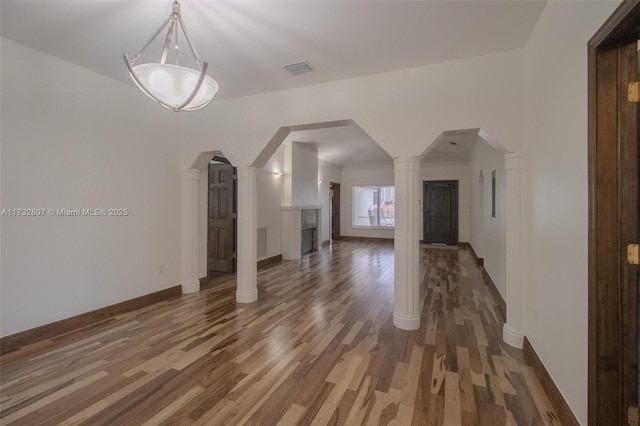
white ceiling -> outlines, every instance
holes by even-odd
[[[524,47],[544,6],[546,1],[365,1],[225,1],[181,0],[183,18],[200,56],[209,63],[209,72],[221,85],[218,99],[250,95],[463,58]],[[21,1],[1,0],[0,5],[0,34],[5,37],[131,85],[122,56],[126,52],[132,57],[167,17],[171,9],[171,0],[72,0]],[[388,154],[356,124],[348,126],[291,132],[289,140],[316,144],[320,158],[337,166],[390,165],[392,161]],[[442,134],[422,163],[467,163],[477,135],[477,131],[468,135]],[[307,59],[317,71],[292,77],[280,66]],[[157,61],[165,34],[161,34],[138,62]],[[188,55],[187,45],[181,45],[182,60]],[[458,141],[458,146],[449,145],[449,141]]]
[[[438,137],[429,148],[422,160],[422,164],[427,165],[465,165],[469,164],[474,147],[478,140],[483,140],[479,135],[479,129],[461,129],[459,130],[446,131],[442,133]]]
[[[356,124],[352,124],[345,126],[311,130],[292,131],[286,139],[296,142],[310,143],[315,144],[318,152],[318,158],[341,168],[345,166],[365,166],[369,165],[384,166],[393,165],[393,159],[371,137]]]
[[[543,1],[226,1],[182,0],[183,17],[191,38],[202,58],[209,62],[209,74],[220,83],[219,99],[223,99],[273,91],[520,48],[525,45],[544,6]],[[55,1],[1,0],[0,32],[2,36],[132,85],[122,58],[123,53],[135,54],[171,12],[171,0]],[[295,76],[290,75],[280,66],[306,59],[316,68],[316,72]],[[154,54],[141,59],[157,61],[161,47],[155,46]],[[187,53],[187,47],[182,45],[183,58]]]

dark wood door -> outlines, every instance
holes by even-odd
[[[431,243],[458,244],[458,181],[424,181],[424,242]]]
[[[340,239],[340,184],[331,182],[330,185],[330,192],[331,214],[331,239],[334,240]]]
[[[639,149],[639,103],[628,100],[627,91],[630,83],[640,78],[637,40],[640,36],[640,2],[624,2],[589,43],[589,265],[589,425],[638,425],[638,387],[639,337],[638,266],[628,263],[627,250],[629,244],[640,243]]]
[[[210,279],[215,272],[234,272],[235,254],[235,190],[234,167],[227,164],[210,164],[208,176],[208,274]]]

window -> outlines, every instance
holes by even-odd
[[[391,186],[353,186],[353,227],[384,227],[393,228],[395,225],[395,187]]]

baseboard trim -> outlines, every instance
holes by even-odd
[[[470,244],[466,242],[456,242],[452,243],[450,242],[446,243],[434,242],[428,242],[422,239],[418,241],[420,244],[438,246],[455,246],[459,248],[466,247],[470,247]]]
[[[326,247],[330,245],[330,240],[326,240],[321,243],[322,248]]]
[[[0,338],[0,355],[17,350],[25,346],[44,340],[49,339],[85,326],[90,325],[113,316],[139,309],[150,305],[182,294],[182,286],[178,285],[166,289],[125,301],[48,324]]]
[[[386,238],[374,237],[352,236],[344,236],[344,235],[340,237],[340,241],[350,241],[371,242],[393,242],[395,238]]]
[[[198,280],[194,280],[192,281],[186,282],[181,285],[182,289],[182,294],[188,294],[197,293],[200,289],[201,283],[199,278]]]
[[[258,261],[257,264],[257,269],[260,270],[266,269],[276,264],[281,263],[283,259],[281,254],[274,256],[264,259]]]
[[[462,245],[468,248],[469,248],[470,251],[477,265],[481,267],[484,265],[484,260],[483,258],[479,258],[477,254],[470,243],[465,243],[460,243],[460,245]]]
[[[564,425],[578,426],[579,422],[572,411],[543,364],[528,339],[524,337],[523,352],[526,361],[530,363],[532,367],[551,403],[558,414],[560,423]]]
[[[199,279],[200,286],[200,290],[202,290],[206,288],[208,286],[209,282],[209,278],[205,276]]]
[[[506,321],[506,303],[500,292],[498,290],[495,284],[490,276],[484,267],[485,266],[480,266],[482,273],[483,278],[493,296],[496,300],[498,302],[499,310],[502,316],[503,321]]]

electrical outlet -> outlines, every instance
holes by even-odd
[[[161,275],[165,273],[164,266],[164,264],[160,264],[158,267],[158,274]]]

